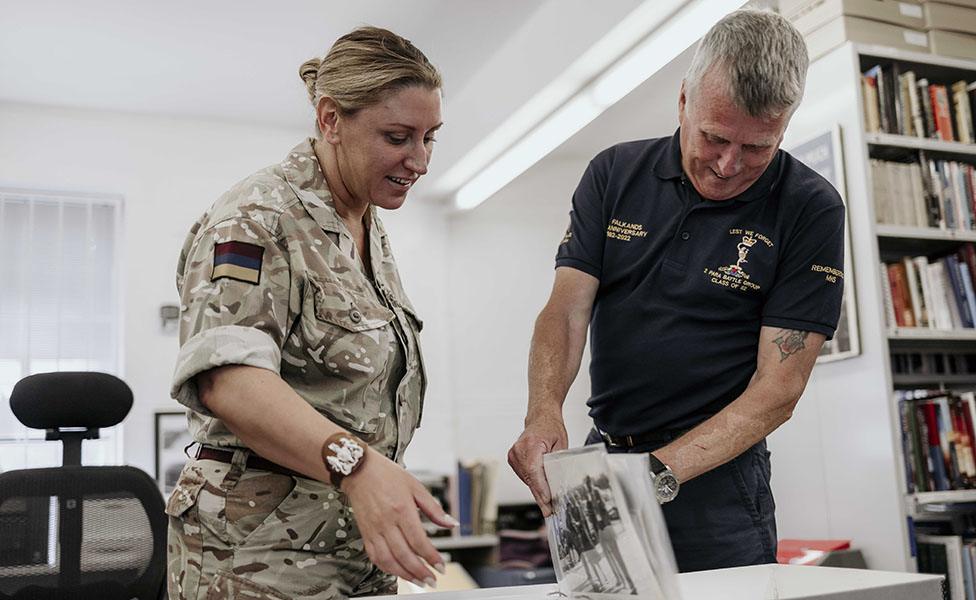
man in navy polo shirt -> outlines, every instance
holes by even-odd
[[[770,12],[738,11],[725,17],[704,37],[681,86],[678,102],[680,128],[672,137],[619,144],[595,156],[573,196],[570,227],[559,248],[552,296],[536,321],[529,362],[529,401],[524,431],[509,453],[509,462],[548,514],[551,494],[542,467],[542,454],[568,446],[561,406],[579,368],[589,326],[591,394],[588,404],[595,426],[586,442],[604,442],[610,451],[650,452],[652,471],[680,570],[688,571],[775,562],[776,533],[766,436],[791,417],[823,342],[831,337],[838,321],[843,291],[844,206],[838,194],[825,180],[778,147],[802,95],[808,61],[804,39],[784,18]]]

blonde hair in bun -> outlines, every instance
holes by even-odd
[[[416,85],[439,90],[442,86],[442,76],[422,52],[408,40],[386,29],[368,26],[356,29],[338,39],[323,58],[311,58],[299,67],[299,74],[306,86],[313,107],[317,106],[320,99],[327,96],[333,99],[343,113],[350,114],[378,102],[389,92]]]
[[[315,87],[319,68],[322,62],[322,58],[312,58],[303,63],[300,67],[299,74],[306,86],[310,101],[315,105]]]

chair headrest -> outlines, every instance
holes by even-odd
[[[54,429],[63,427],[105,428],[121,423],[131,409],[133,398],[131,390],[125,382],[110,374],[91,372],[55,372],[31,375],[19,381],[15,386],[10,397],[10,405],[13,413],[24,426],[37,429]]]

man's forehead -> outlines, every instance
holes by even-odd
[[[760,145],[773,145],[777,143],[789,121],[786,115],[776,118],[753,117],[724,94],[714,95],[701,95],[696,99],[692,98],[694,119],[699,129],[707,134],[743,144]]]

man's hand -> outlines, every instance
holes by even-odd
[[[518,476],[530,489],[544,516],[552,515],[551,493],[543,466],[543,454],[568,448],[568,438],[563,421],[558,417],[547,417],[527,422],[525,429],[509,451],[508,456],[509,465]]]
[[[365,549],[371,561],[383,571],[408,580],[419,586],[426,584],[433,587],[436,579],[426,565],[431,565],[440,572],[444,572],[443,561],[422,526],[418,509],[428,516],[435,524],[445,528],[458,527],[456,520],[444,511],[423,485],[401,467],[381,454],[369,449],[370,455],[362,467],[342,481],[341,488],[347,495],[365,544]]]

